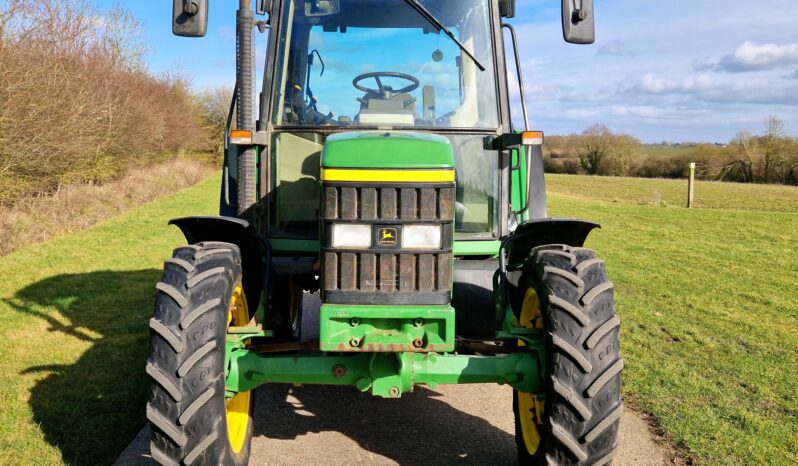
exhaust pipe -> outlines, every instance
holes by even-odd
[[[253,57],[254,13],[251,6],[251,0],[241,0],[237,14],[236,66],[237,90],[237,129],[255,131],[255,125],[253,112],[254,102],[254,62]],[[237,164],[237,211],[240,215],[256,202],[256,152],[254,147],[250,147],[238,153]]]

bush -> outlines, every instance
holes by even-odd
[[[0,4],[0,187],[0,203],[7,204],[31,194],[54,192],[66,184],[104,181],[116,176],[129,167],[148,164],[154,159],[191,147],[203,138],[202,127],[195,114],[191,95],[185,80],[172,76],[153,76],[142,64],[143,47],[139,41],[139,24],[131,14],[121,9],[103,10],[87,0],[7,0]]]

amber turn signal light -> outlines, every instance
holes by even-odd
[[[237,145],[252,145],[253,136],[252,131],[244,130],[230,130],[230,143]]]
[[[522,137],[522,145],[527,146],[538,146],[543,145],[544,141],[544,133],[541,131],[524,131],[521,133]]]

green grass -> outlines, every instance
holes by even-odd
[[[687,180],[656,179],[567,175],[547,175],[547,187],[550,193],[558,197],[589,201],[629,202],[634,204],[662,206],[685,206],[687,197]],[[798,187],[775,185],[748,184],[696,181],[694,200],[697,208],[798,212]]]
[[[164,198],[89,229],[42,244],[25,248],[0,258],[0,356],[4,368],[0,375],[0,463],[51,465],[61,464],[94,465],[110,463],[143,425],[147,381],[143,370],[148,351],[147,321],[151,318],[155,282],[159,279],[162,261],[171,255],[171,248],[184,242],[177,228],[168,226],[166,220],[189,213],[212,214],[217,210],[218,175],[190,189]]]
[[[655,189],[668,204],[676,205],[684,182],[552,175],[549,179],[551,214],[597,220],[604,226],[588,241],[607,261],[608,273],[615,284],[619,312],[622,318],[625,396],[630,403],[654,414],[673,440],[702,464],[798,464],[798,402],[795,385],[798,373],[798,255],[794,245],[798,228],[798,189],[766,186],[698,184],[705,208],[691,210],[653,205],[647,199]],[[213,179],[84,231],[0,258],[0,354],[4,369],[0,375],[0,462],[14,464],[102,464],[110,462],[143,425],[147,383],[143,369],[148,350],[147,324],[162,260],[183,240],[175,228],[165,226],[168,218],[194,213],[214,213],[219,183]]]
[[[798,287],[798,255],[795,245],[798,228],[798,188],[767,187],[744,185],[713,185],[713,204],[751,209],[758,205],[772,207],[772,199],[761,198],[766,191],[781,199],[780,207],[793,212],[768,212],[748,210],[667,208],[639,205],[639,194],[648,189],[662,189],[670,182],[611,178],[552,176],[549,181],[551,214],[584,218],[600,222],[604,227],[592,235],[588,243],[606,260],[610,279],[615,283],[618,308],[622,321],[622,349],[625,358],[624,391],[627,400],[656,416],[677,445],[684,447],[702,464],[729,465],[798,465]],[[588,200],[591,195],[602,200]]]

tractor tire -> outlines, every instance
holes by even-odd
[[[533,249],[524,266],[518,289],[521,305],[515,314],[521,326],[544,329],[546,334],[546,386],[545,401],[538,400],[531,394],[514,391],[514,408],[519,465],[609,465],[617,449],[619,422],[623,408],[621,400],[621,371],[623,367],[619,343],[620,322],[615,312],[613,284],[606,277],[604,264],[592,250],[564,245],[547,245]]]
[[[253,425],[252,418],[253,400],[250,392],[241,393],[228,401],[225,397],[225,344],[228,325],[245,326],[250,321],[242,285],[241,255],[237,245],[217,242],[205,242],[175,249],[173,257],[165,262],[162,280],[156,285],[157,293],[154,316],[150,321],[150,356],[145,370],[150,377],[150,391],[146,414],[152,433],[150,448],[153,460],[162,465],[244,465],[248,462]]]
[[[273,286],[269,302],[270,310],[268,316],[270,327],[275,329],[274,342],[296,342],[301,341],[302,311],[303,305],[303,289],[293,276],[283,276],[276,279],[276,286]]]

